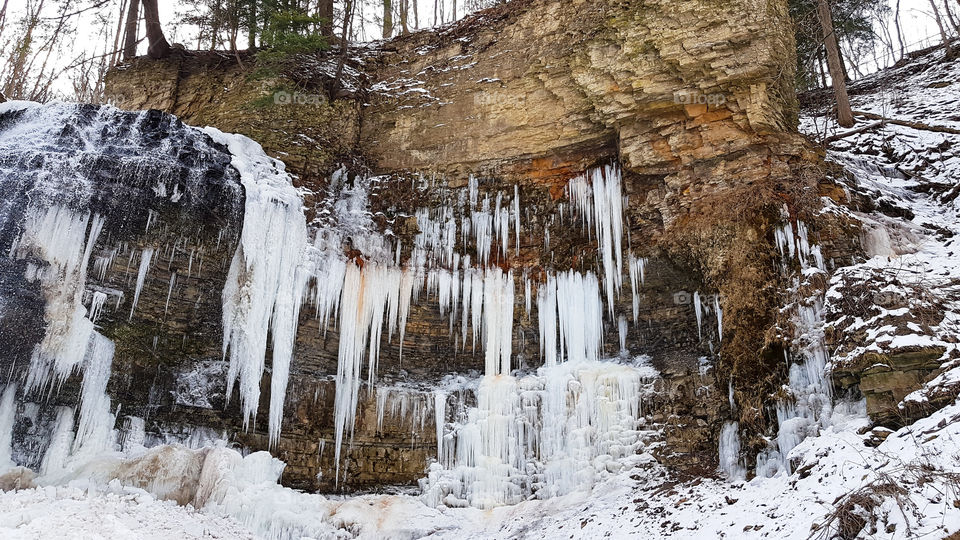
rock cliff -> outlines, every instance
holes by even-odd
[[[338,99],[328,99],[336,53],[302,57],[270,69],[227,55],[181,53],[164,62],[140,59],[111,71],[107,91],[119,106],[129,109],[161,109],[195,125],[209,125],[250,136],[287,165],[306,192],[308,218],[320,229],[331,226],[332,203],[346,188],[330,178],[378,175],[365,201],[377,229],[396,238],[400,262],[414,256],[416,239],[441,213],[459,224],[467,212],[451,202],[477,196],[520,206],[516,237],[507,249],[498,235],[492,263],[538,286],[552,271],[603,269],[603,245],[571,218],[570,180],[592,167],[615,163],[622,167],[626,249],[630,255],[613,271],[622,276],[639,269],[631,260],[644,260],[642,292],[617,294],[612,303],[627,325],[609,319],[604,326],[604,356],[617,356],[621,335],[629,355],[648,355],[663,376],[646,412],[651,424],[664,428],[663,459],[685,466],[712,466],[722,419],[737,419],[752,451],[768,446],[776,391],[787,377],[783,351],[792,347],[779,308],[786,300],[791,283],[778,261],[777,229],[785,220],[794,224],[815,214],[820,196],[834,194],[819,158],[796,132],[792,30],[784,1],[770,0],[652,2],[635,0],[615,2],[517,0],[449,26],[350,51]],[[332,470],[333,382],[338,363],[338,328],[304,312],[300,324],[278,456],[289,463],[284,480],[299,487],[332,489],[332,478],[316,473]],[[436,444],[433,431],[412,425],[402,413],[375,423],[382,389],[364,394],[347,462],[347,488],[409,482],[421,476]],[[384,337],[378,374],[383,381],[428,387],[451,373],[467,374],[483,370],[483,353],[459,344],[442,309],[425,304],[412,306],[402,349]],[[168,402],[156,412],[174,422],[197,422],[230,431],[242,445],[266,449],[267,435],[259,425],[246,433],[217,402],[201,410]],[[516,304],[512,348],[522,367],[539,366],[538,317]],[[822,225],[825,258],[847,257],[858,248],[842,235],[843,220]],[[433,397],[428,390],[403,396],[404,407],[425,406]],[[344,248],[350,257],[373,257],[357,242]],[[149,305],[165,295],[159,285],[143,293]],[[209,353],[191,369],[198,372],[217,357]]]

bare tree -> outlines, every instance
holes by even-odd
[[[837,108],[838,122],[840,126],[849,128],[855,125],[847,91],[845,71],[841,62],[839,48],[833,25],[830,7],[827,0],[818,0],[818,16],[823,33],[826,50],[828,67],[832,81]]]
[[[162,26],[159,19],[159,13],[157,0],[142,0],[144,15],[146,26],[146,33],[149,44],[148,49],[148,55],[154,59],[161,59],[169,56],[170,50],[170,46],[163,34]]]
[[[400,2],[399,7],[400,13],[401,33],[404,35],[409,33],[408,19],[409,7],[409,0],[399,0]]]
[[[951,41],[946,30],[939,10],[934,0],[929,0],[937,26],[941,36],[943,46],[945,49],[945,56],[946,60],[952,60],[954,57],[954,52],[951,45]]]
[[[382,24],[382,35],[383,39],[389,39],[393,33],[393,4],[392,0],[382,0],[383,9]]]
[[[901,0],[897,0],[894,9],[894,24],[899,45],[899,56],[898,60],[903,58],[906,54],[906,47],[903,38],[903,33],[900,18],[901,11],[900,8]]]
[[[127,13],[123,53],[123,60],[129,60],[135,57],[138,39],[139,11],[139,0],[130,0],[129,9]]]
[[[334,79],[331,88],[331,97],[335,96],[339,90],[340,82],[342,78],[344,66],[349,49],[349,37],[352,31],[355,7],[354,0],[345,0],[344,14],[340,44],[340,54]]]
[[[956,33],[960,34],[960,23],[954,15],[950,4],[949,0],[944,0],[943,2],[946,15],[948,20]]]

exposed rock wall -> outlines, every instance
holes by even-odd
[[[109,94],[122,108],[160,108],[196,125],[207,124],[253,137],[297,174],[321,227],[329,173],[343,163],[390,175],[371,195],[371,213],[403,241],[405,259],[419,224],[411,217],[417,208],[438,206],[464,192],[471,174],[480,178],[480,193],[519,192],[525,214],[519,245],[496,263],[539,280],[547,269],[591,268],[599,250],[594,239],[575,225],[553,225],[568,179],[593,165],[617,160],[624,169],[625,217],[631,251],[650,260],[637,324],[629,325],[630,353],[652,355],[655,366],[667,375],[664,394],[648,410],[651,422],[668,426],[666,453],[688,457],[676,462],[701,465],[713,458],[720,417],[731,415],[724,390],[733,380],[742,424],[755,435],[768,427],[771,413],[765,404],[784,376],[782,348],[774,333],[781,278],[776,271],[773,231],[787,206],[793,218],[814,212],[820,192],[818,160],[795,132],[792,30],[784,1],[772,0],[649,2],[517,0],[436,32],[422,32],[355,52],[348,63],[347,99],[327,100],[333,55],[297,59],[287,68],[269,73],[227,55],[181,53],[163,63],[141,58],[110,73]],[[285,428],[277,455],[291,464],[283,479],[302,488],[333,488],[331,477],[316,475],[331,468],[332,382],[337,360],[337,333],[305,312],[301,319]],[[367,395],[349,457],[348,488],[411,481],[420,476],[434,446],[432,430],[419,433],[397,416],[375,430],[367,419],[375,398]],[[397,343],[383,345],[380,376],[387,380],[428,383],[448,373],[483,369],[482,355],[457,350],[435,303],[412,308],[401,364]],[[516,309],[513,351],[525,366],[538,366],[536,319]],[[719,296],[724,314],[723,341],[713,323],[698,331],[691,297],[694,291]],[[258,449],[267,446],[260,426],[237,439]],[[606,354],[618,354],[616,324],[606,325]],[[204,413],[210,424],[235,428],[212,408]],[[701,356],[716,363],[705,379],[700,372]],[[630,311],[629,294],[616,305],[621,314]],[[422,173],[430,182],[413,182]]]

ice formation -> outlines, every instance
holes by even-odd
[[[11,249],[11,254],[16,258],[36,257],[47,264],[44,268],[36,268],[30,263],[27,267],[27,280],[39,280],[46,301],[44,318],[47,323],[45,335],[34,351],[26,384],[26,391],[44,387],[51,383],[60,384],[82,363],[93,324],[86,316],[87,312],[82,303],[89,259],[104,222],[103,217],[85,212],[78,213],[58,204],[46,208],[34,207],[27,210],[22,233]]]
[[[572,204],[581,215],[587,229],[593,229],[602,255],[604,283],[610,317],[615,319],[615,295],[620,292],[622,285],[622,276],[623,198],[621,186],[621,172],[618,167],[611,165],[600,168],[595,168],[586,175],[572,179],[568,186],[568,194]]]
[[[784,352],[789,366],[789,380],[786,389],[788,395],[776,404],[778,431],[775,443],[757,457],[756,475],[761,476],[773,476],[782,471],[790,474],[789,453],[807,437],[816,434],[819,429],[830,424],[833,407],[832,387],[829,378],[828,364],[830,360],[823,333],[823,299],[815,295],[809,298],[797,298],[789,308],[793,325],[792,359],[790,352]],[[782,267],[787,271],[793,263],[801,268],[800,276],[794,278],[794,293],[800,289],[801,278],[826,272],[820,247],[810,241],[807,226],[798,220],[795,234],[788,214],[786,223],[775,231],[775,239],[780,251]],[[722,315],[718,307],[718,325],[722,323]]]
[[[136,285],[130,313],[129,319],[132,320],[141,293],[145,282],[146,277],[150,267],[154,252],[153,248],[148,247],[142,250],[137,275]]]
[[[0,395],[0,473],[14,465],[12,458],[12,438],[17,406],[16,400],[17,384],[10,383],[5,386],[3,391]]]
[[[444,436],[440,460],[431,466],[428,477],[421,482],[425,499],[432,505],[442,504],[453,507],[471,506],[485,508],[517,503],[530,497],[548,498],[591,487],[600,474],[621,470],[643,445],[641,401],[644,394],[647,372],[637,367],[606,362],[578,361],[541,368],[537,373],[521,377],[488,374],[482,378],[476,391],[476,407],[466,408],[462,402],[458,404],[464,419],[454,424],[452,432]]]
[[[741,462],[740,453],[741,443],[740,445],[739,426],[738,422],[726,422],[722,428],[719,440],[719,468],[731,480],[735,481],[744,479],[746,473],[746,469]]]
[[[279,439],[287,381],[301,305],[307,281],[304,267],[307,233],[300,194],[293,187],[282,163],[267,157],[258,144],[242,136],[225,134],[213,128],[206,128],[205,132],[215,140],[227,146],[232,154],[232,165],[239,171],[246,193],[244,220],[240,243],[233,258],[223,292],[223,356],[229,356],[227,397],[232,394],[234,385],[239,378],[240,401],[245,427],[255,418],[260,396],[260,385],[265,366],[268,332],[272,330],[272,378],[269,429],[271,446]]]

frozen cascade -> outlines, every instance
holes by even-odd
[[[106,394],[107,385],[110,377],[115,347],[113,342],[94,330],[91,336],[83,365],[83,377],[79,405],[79,418],[74,446],[74,451],[81,449],[94,455],[102,451],[111,449],[111,435],[114,424],[114,416],[109,412],[111,399]]]
[[[745,479],[746,471],[740,460],[740,447],[739,424],[736,422],[726,422],[722,429],[718,445],[719,449],[719,469],[732,481],[741,480]]]
[[[602,348],[603,328],[603,312],[598,280],[592,272],[581,274],[571,270],[554,276],[548,275],[546,282],[538,290],[539,343],[545,366],[552,366],[562,361],[598,360]]]
[[[483,299],[485,350],[485,371],[487,375],[509,374],[511,370],[512,343],[515,287],[514,280],[512,273],[504,273],[498,268],[486,270],[483,285]],[[476,310],[478,306],[474,305],[472,309]]]
[[[268,331],[272,329],[272,366],[269,434],[271,446],[279,440],[286,389],[300,307],[307,283],[305,258],[307,232],[301,197],[292,184],[283,164],[266,156],[258,143],[238,135],[229,135],[208,127],[204,131],[216,141],[227,146],[232,154],[232,164],[240,173],[246,196],[243,227],[223,291],[223,355],[229,354],[227,397],[231,396],[235,382],[239,381],[240,400],[245,428],[255,418],[260,396],[260,384],[265,365]]]
[[[93,324],[86,316],[87,312],[83,304],[84,287],[89,260],[104,223],[102,216],[74,212],[62,206],[55,205],[48,208],[31,208],[27,210],[23,232],[11,249],[12,255],[19,259],[35,256],[47,263],[47,267],[37,270],[31,277],[28,265],[28,279],[39,279],[46,303],[44,317],[47,324],[45,335],[34,351],[26,384],[26,391],[44,387],[54,381],[59,385],[77,368],[83,359]]]
[[[74,437],[74,408],[60,406],[57,410],[56,424],[47,449],[44,455],[40,471],[43,475],[58,474],[66,467]]]
[[[374,263],[366,263],[362,269],[355,264],[349,263],[346,268],[340,303],[340,332],[334,413],[335,425],[335,458],[337,465],[337,476],[339,480],[339,467],[344,435],[352,436],[360,389],[363,360],[366,355],[368,367],[368,383],[372,385],[375,376],[385,312],[400,309],[404,281],[402,269]],[[400,315],[389,315],[387,320],[405,321],[406,314]]]
[[[16,397],[17,385],[12,383],[6,385],[3,392],[0,396],[0,474],[14,465],[12,458],[12,439],[13,431],[17,409]]]
[[[432,464],[427,478],[420,481],[425,500],[432,505],[491,507],[517,503],[530,497],[547,498],[590,488],[601,473],[618,471],[629,464],[642,446],[641,398],[645,390],[644,372],[636,367],[608,362],[584,361],[541,368],[536,374],[518,378],[506,375],[484,376],[476,390],[477,406],[468,410],[464,421],[455,423],[452,432],[445,436],[440,462]]]
[[[830,424],[833,408],[832,388],[827,369],[830,360],[823,333],[823,306],[821,298],[815,296],[810,298],[799,298],[792,307],[791,316],[794,329],[793,341],[791,349],[795,357],[792,363],[789,353],[786,358],[790,364],[788,385],[786,389],[790,395],[776,404],[778,431],[776,443],[757,456],[756,475],[761,476],[773,476],[781,472],[790,473],[789,452],[808,436],[816,434],[819,429]],[[775,238],[779,247],[784,268],[788,268],[793,261],[799,264],[803,278],[824,272],[825,266],[820,247],[810,242],[808,229],[804,223],[797,222],[797,235],[789,220],[776,230]],[[800,277],[794,279],[793,291],[800,290]],[[718,325],[721,319],[718,305]]]
[[[585,175],[572,179],[568,185],[567,192],[572,204],[577,208],[588,229],[593,224],[603,263],[604,285],[610,317],[614,320],[615,296],[622,289],[622,276],[623,198],[621,184],[621,171],[617,166],[609,165],[602,168],[595,168]]]
[[[154,252],[154,248],[146,248],[142,251],[139,265],[134,295],[129,316],[129,320],[132,320],[147,274],[149,270]]]

